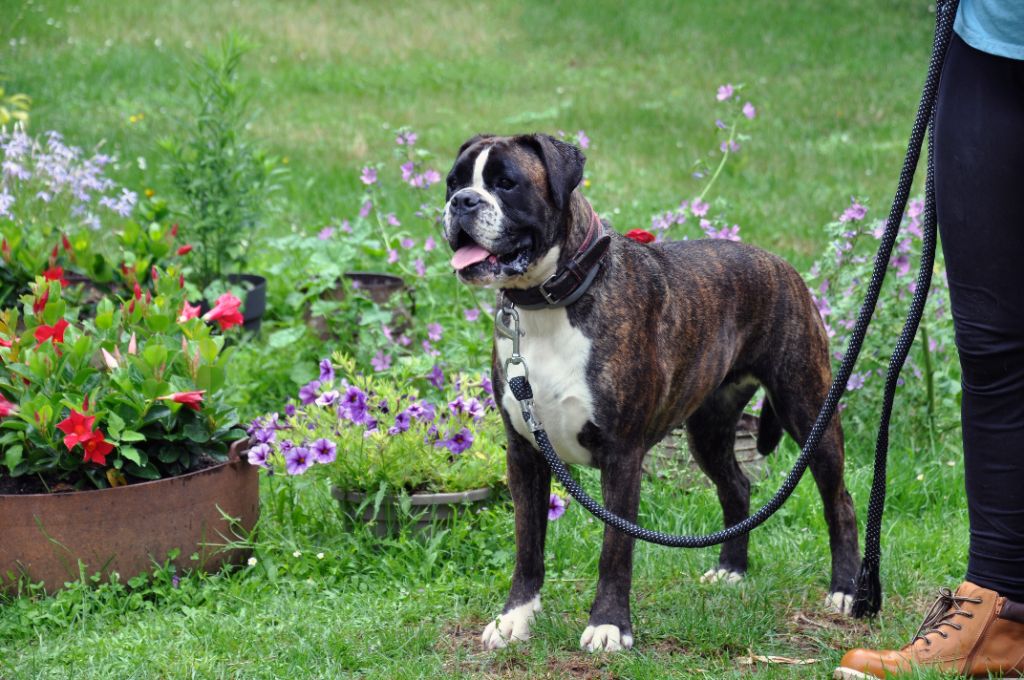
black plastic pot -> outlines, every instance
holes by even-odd
[[[242,297],[243,301],[242,310],[244,320],[243,329],[256,333],[260,330],[262,318],[266,309],[266,300],[267,280],[263,276],[251,274],[232,274],[227,277],[230,284],[244,284],[246,289]]]

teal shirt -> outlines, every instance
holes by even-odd
[[[1024,0],[961,0],[953,28],[965,42],[978,50],[999,56],[1020,60],[1024,60]]]

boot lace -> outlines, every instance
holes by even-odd
[[[922,638],[929,646],[932,642],[927,636],[933,633],[937,633],[944,639],[948,638],[948,633],[942,630],[940,626],[948,626],[958,631],[962,629],[962,625],[952,620],[955,616],[962,615],[968,618],[973,618],[974,614],[963,609],[961,605],[965,603],[982,604],[981,598],[958,596],[949,589],[944,587],[939,589],[939,597],[932,605],[911,644]]]

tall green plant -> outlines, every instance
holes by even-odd
[[[256,230],[268,212],[281,170],[276,160],[246,138],[244,130],[250,119],[250,100],[239,79],[239,68],[247,48],[236,36],[229,36],[217,51],[207,54],[195,62],[195,74],[190,80],[193,97],[191,112],[179,138],[166,139],[160,144],[170,156],[170,175],[181,203],[175,209],[181,219],[184,236],[195,248],[194,271],[197,285],[204,288],[226,275],[244,270]]]

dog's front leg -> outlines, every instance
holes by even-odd
[[[634,539],[606,525],[599,567],[599,578],[594,602],[591,609],[588,625],[580,638],[580,647],[589,651],[618,651],[624,648],[631,648],[633,643],[630,612],[630,598]],[[603,499],[608,510],[632,522],[636,521],[639,503],[642,451],[616,454],[616,458],[601,466],[601,482]]]
[[[509,486],[514,504],[515,518],[516,561],[510,592],[502,614],[487,626],[482,636],[484,648],[495,649],[504,647],[510,642],[528,640],[535,612],[540,610],[540,591],[544,577],[544,552],[549,502],[551,473],[540,455],[533,446],[511,428],[507,426],[508,438],[507,465]]]

